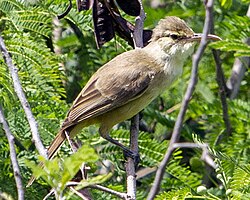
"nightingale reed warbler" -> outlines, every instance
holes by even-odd
[[[147,46],[143,48],[138,48],[123,53],[117,56],[97,70],[90,79],[75,100],[72,105],[57,135],[48,149],[48,158],[51,159],[66,139],[65,132],[72,138],[81,131],[81,129],[93,124],[98,124],[100,136],[118,146],[129,156],[133,157],[133,153],[126,147],[117,141],[110,137],[109,132],[114,125],[132,117],[143,109],[153,100],[172,84],[177,77],[181,75],[185,60],[193,53],[195,44],[201,40],[202,34],[194,33],[192,29],[188,27],[184,21],[177,17],[171,16],[161,20],[153,30],[152,38]],[[214,40],[221,40],[218,36],[209,34],[206,38]],[[34,179],[30,181],[29,186],[33,181]]]

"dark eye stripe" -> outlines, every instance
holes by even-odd
[[[180,36],[175,34],[170,34],[169,36],[173,39],[175,40],[179,38],[180,38]]]

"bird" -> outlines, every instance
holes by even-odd
[[[96,71],[89,80],[74,101],[58,133],[47,150],[48,159],[52,159],[63,143],[66,139],[66,133],[71,139],[80,132],[82,128],[95,124],[99,125],[99,132],[100,136],[119,147],[130,156],[133,157],[134,153],[122,144],[110,136],[109,133],[113,126],[121,122],[131,118],[146,107],[157,97],[167,89],[182,73],[184,63],[187,59],[194,51],[195,44],[201,40],[202,34],[197,34],[180,18],[173,16],[169,16],[160,20],[158,24],[153,30],[152,36],[148,45],[143,48],[137,48],[123,53],[117,56],[105,64]],[[221,40],[218,36],[210,34],[206,37],[213,40]]]

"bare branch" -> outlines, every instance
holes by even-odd
[[[2,37],[0,35],[0,48],[6,63],[8,67],[13,81],[14,89],[18,97],[25,112],[27,119],[29,123],[32,135],[32,139],[40,155],[47,158],[47,152],[44,147],[41,141],[38,130],[37,123],[33,115],[29,104],[25,96],[25,94],[22,88],[18,75],[18,70],[14,65],[10,56],[6,48],[6,46]]]
[[[0,108],[0,122],[3,126],[3,128],[5,132],[9,145],[10,151],[10,157],[13,169],[13,172],[16,184],[18,195],[18,200],[23,200],[24,198],[24,193],[23,186],[21,178],[21,175],[17,159],[17,157],[15,149],[14,141],[14,137],[10,130],[6,120],[4,116],[4,115],[1,105]]]
[[[51,189],[49,193],[42,199],[45,200],[47,199],[55,193],[54,187],[53,189]]]
[[[202,150],[202,154],[201,159],[205,162],[210,166],[214,168],[215,170],[217,167],[217,166],[209,154],[208,144],[207,146],[207,144],[191,143],[186,142],[184,143],[175,143],[173,144],[173,148],[201,148]]]
[[[236,58],[233,66],[231,75],[227,82],[227,86],[230,91],[230,99],[235,99],[239,91],[241,82],[244,77],[244,76],[246,69],[250,67],[250,57],[244,57],[240,58]],[[248,16],[250,19],[250,6],[249,4],[248,10],[246,16]],[[247,38],[246,41],[247,44],[250,45],[250,38]]]
[[[103,191],[116,196],[122,199],[126,199],[127,194],[125,193],[118,192],[116,191],[103,186],[97,184],[95,185],[91,185],[87,186],[87,188],[91,188],[101,190],[99,191]],[[67,184],[68,187],[73,186],[77,186],[82,184],[79,182],[75,182],[71,181],[67,183]]]
[[[72,191],[82,199],[84,200],[88,200],[90,199],[85,196],[80,192],[75,189],[73,188],[75,187],[70,187],[71,192]]]
[[[232,129],[231,124],[229,119],[227,102],[226,98],[228,94],[229,93],[230,93],[229,89],[226,84],[225,78],[221,64],[220,54],[218,50],[212,50],[213,55],[216,65],[216,80],[219,87],[219,93],[221,101],[222,106],[223,118],[225,124],[227,136],[231,135],[232,131]],[[213,18],[211,18],[212,22],[211,32],[214,33]],[[217,143],[219,143],[224,135],[220,135],[220,136],[217,141]]]
[[[219,93],[221,101],[223,114],[223,118],[226,128],[227,137],[228,136],[230,136],[232,132],[232,129],[231,124],[229,119],[228,108],[226,97],[226,87],[225,80],[223,72],[221,65],[221,60],[219,55],[219,51],[215,50],[212,50],[214,58],[216,65],[216,77],[217,83],[219,87]],[[219,140],[217,140],[217,143],[220,142],[220,141],[222,137],[221,136]]]
[[[150,174],[155,173],[157,169],[157,167],[147,167],[142,169],[141,169],[136,172],[136,180],[138,180],[144,177],[149,175]]]
[[[126,165],[125,165],[127,177],[127,192],[126,199],[128,200],[132,200],[136,199],[136,175],[135,171],[136,165],[137,164],[135,160],[131,158],[128,158]],[[140,15],[136,17],[135,25],[135,29],[133,33],[133,39],[135,48],[142,48],[143,46],[143,29],[145,17],[145,14],[143,6],[141,0],[139,0],[140,6]],[[135,154],[139,154],[138,142],[139,130],[139,114],[138,114],[133,117],[131,121],[130,136],[130,150],[134,152]]]
[[[245,71],[246,71],[246,67],[250,67],[250,58],[248,57],[243,57],[240,59],[241,58],[236,58],[233,66],[231,75],[226,84],[228,88],[230,91],[230,98],[231,100],[236,98],[240,88],[241,82],[244,77]],[[250,39],[248,39],[249,41],[248,43],[250,44]],[[242,59],[243,61],[243,62],[241,61]]]
[[[96,189],[109,193],[118,197],[122,199],[127,199],[127,194],[125,193],[118,192],[114,190],[108,188],[100,185],[92,185],[88,187],[95,189]]]
[[[134,159],[129,157],[128,159],[125,168],[126,166],[127,182],[127,195],[126,199],[128,200],[132,200],[136,199],[136,182],[135,165],[135,161]],[[138,114],[134,116],[131,121],[130,136],[130,150],[134,152],[136,154],[138,154],[138,145],[139,127],[139,114]]]
[[[142,48],[143,46],[143,32],[144,22],[146,15],[144,11],[143,4],[142,6],[142,1],[140,0],[138,0],[140,4],[140,15],[136,17],[135,22],[135,29],[133,33],[133,39],[135,48]]]
[[[211,26],[212,10],[213,0],[207,0],[205,6],[206,4],[206,17],[203,30],[203,35],[199,46],[196,52],[193,56],[193,60],[192,69],[190,80],[184,97],[180,111],[177,118],[169,145],[169,146],[164,157],[159,166],[154,180],[153,185],[147,198],[149,200],[150,200],[154,199],[158,192],[160,187],[161,182],[163,178],[167,164],[174,150],[173,144],[174,145],[179,140],[180,136],[180,132],[184,118],[188,105],[189,102],[194,91],[197,81],[198,65],[201,58],[204,52],[206,46],[207,40],[207,36],[209,32]]]

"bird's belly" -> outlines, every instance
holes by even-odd
[[[99,117],[100,124],[105,124],[105,126],[109,126],[111,128],[116,124],[131,118],[145,108],[152,100],[153,99],[147,98],[144,96],[141,97],[126,104],[122,106],[108,112],[100,116]]]
[[[131,118],[142,110],[147,106],[158,96],[175,80],[167,76],[163,73],[161,73],[156,75],[156,76],[147,89],[141,96],[125,104],[124,105],[114,109],[100,116],[98,116],[98,120],[101,126],[104,125],[107,127],[112,128],[114,125],[123,121]]]
[[[131,101],[124,105],[108,112],[100,116],[99,117],[100,124],[105,124],[106,127],[107,125],[111,128],[116,124],[131,118],[134,116],[150,104],[162,91],[162,89],[158,88],[158,90],[152,89],[154,90],[147,91],[141,96],[140,97],[136,99]]]

